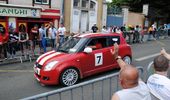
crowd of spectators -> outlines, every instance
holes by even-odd
[[[27,57],[29,55],[33,56],[42,54],[43,53],[47,52],[47,47],[51,47],[50,51],[51,50],[57,49],[65,40],[66,29],[63,24],[60,24],[59,28],[57,30],[56,26],[55,28],[52,22],[51,22],[45,26],[45,24],[43,24],[40,26],[39,27],[36,23],[30,30],[30,32],[28,32],[26,31],[26,27],[22,24],[20,25],[18,29],[19,29],[17,33],[14,28],[9,27],[11,28],[8,29],[9,33],[1,24],[0,27],[0,61],[4,61],[3,60],[16,58],[16,52],[20,52],[20,55],[18,56],[23,56]],[[34,49],[37,49],[37,47],[39,48],[38,51]]]
[[[119,48],[117,44],[115,44],[113,50],[111,50],[113,57],[117,62],[119,65],[121,69],[120,68],[119,78],[120,84],[122,88],[122,90],[120,90],[113,94],[112,99],[113,100],[169,100],[170,96],[170,80],[167,75],[169,66],[170,54],[169,54],[164,50],[166,49],[162,49],[159,56],[157,56],[154,60],[154,64],[153,62],[155,73],[149,77],[145,85],[141,78],[140,80],[139,74],[137,68],[132,65],[126,64],[121,58],[118,53]]]
[[[51,47],[50,51],[51,50],[59,48],[63,42],[67,39],[66,33],[66,29],[63,24],[60,24],[58,29],[55,27],[52,22],[48,22],[50,23],[46,25],[44,24],[43,23],[40,27],[36,24],[32,27],[28,33],[27,34],[26,28],[25,26],[21,24],[19,27],[18,33],[14,28],[9,28],[9,32],[7,32],[5,28],[1,25],[0,28],[0,59],[15,58],[16,54],[16,51],[21,51],[21,56],[26,56],[30,54],[34,56],[34,55],[41,54],[47,52],[47,47]],[[103,26],[102,30],[101,28],[102,33],[115,33],[122,34],[129,44],[134,43],[143,43],[144,41],[144,36],[145,34],[149,36],[148,37],[147,40],[150,41],[152,36],[154,40],[155,39],[159,39],[162,34],[166,37],[168,36],[168,29],[166,25],[167,24],[162,25],[158,29],[154,23],[151,27],[148,28],[137,25],[135,26],[130,25],[126,25],[119,27],[116,26],[110,27]],[[99,30],[96,24],[94,24],[91,29],[93,33],[99,32]],[[36,49],[37,44],[39,49],[38,52],[34,50]]]
[[[169,30],[167,26],[167,24],[162,25],[157,28],[156,25],[157,24],[153,24],[149,27],[146,27],[138,25],[135,26],[131,25],[126,25],[118,27],[119,26],[112,26],[108,27],[104,26],[103,27],[101,31],[103,33],[110,33],[112,32],[122,34],[129,44],[136,43],[143,43],[144,41],[144,35],[148,35],[147,40],[147,41],[159,39],[160,37],[160,36],[165,38],[169,36],[168,31],[169,33]]]

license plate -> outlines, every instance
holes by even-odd
[[[34,76],[39,83],[40,81],[34,73]]]
[[[34,67],[34,72],[38,74],[39,76],[40,74],[40,69],[36,67]]]

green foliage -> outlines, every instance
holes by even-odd
[[[140,11],[142,10],[140,9],[138,8],[141,7],[142,6],[141,2],[143,1],[141,0],[112,0],[112,2],[108,4],[108,8],[111,9],[117,7],[119,7],[125,5],[130,6],[130,10],[139,12]],[[135,8],[134,7],[134,6],[138,7],[137,9]]]
[[[109,5],[113,6],[114,5],[118,6],[126,4],[128,5],[133,4],[139,3],[143,0],[112,0],[112,1]]]

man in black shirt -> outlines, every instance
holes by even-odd
[[[98,26],[97,28],[96,24],[94,24],[91,29],[93,32],[94,33],[96,33],[98,30]]]

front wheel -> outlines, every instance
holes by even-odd
[[[68,68],[70,69],[67,69],[61,74],[60,79],[61,84],[65,86],[70,86],[75,84],[75,82],[76,84],[79,78],[79,75],[77,70],[72,68]]]
[[[125,56],[123,59],[124,62],[128,64],[131,64],[131,58],[129,56]]]

